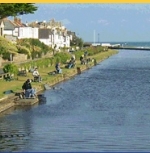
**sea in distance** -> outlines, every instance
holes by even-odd
[[[146,48],[150,48],[150,41],[134,42],[131,42],[126,41],[122,42],[97,42],[95,43],[100,43],[100,44],[104,43],[108,43],[112,45],[116,44],[120,44],[120,46],[127,47],[133,47]],[[95,42],[90,42],[93,43]]]

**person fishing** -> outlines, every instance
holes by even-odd
[[[36,93],[35,89],[32,88],[31,81],[30,79],[27,79],[22,86],[23,91],[25,95],[25,98],[32,98],[30,97],[35,98],[36,97]]]

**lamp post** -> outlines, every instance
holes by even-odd
[[[98,42],[99,44],[99,39],[100,35],[98,32]]]

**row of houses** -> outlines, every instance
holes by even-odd
[[[53,19],[48,22],[44,21],[40,22],[36,21],[31,23],[22,23],[20,18],[15,17],[13,21],[12,21],[7,18],[0,20],[0,36],[3,36],[9,39],[15,43],[16,39],[32,38],[37,39],[38,39],[45,44],[53,48],[55,47],[57,49],[65,47],[70,47],[70,42],[75,36],[75,32],[68,31],[61,23],[62,22],[58,22]]]

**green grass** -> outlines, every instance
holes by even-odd
[[[54,71],[55,70],[55,66],[46,67],[40,68],[38,70],[41,76],[43,81],[41,83],[37,82],[32,82],[32,86],[37,89],[41,89],[45,83],[48,83],[50,85],[57,83],[58,81],[59,80],[63,78],[64,74],[69,77],[70,76],[74,75],[77,71],[76,72],[76,67],[79,67],[82,69],[80,70],[86,69],[86,65],[82,65],[81,66],[80,61],[76,61],[76,66],[75,68],[68,69],[64,68],[64,64],[63,66],[62,64],[63,74],[52,75],[48,75],[48,72]],[[18,80],[14,80],[9,82],[10,81],[0,80],[1,89],[0,87],[0,98],[4,97],[5,95],[3,93],[4,91],[9,90],[13,90],[14,92],[21,91],[22,91],[22,85],[29,77],[29,79],[33,79],[32,73],[28,73],[28,76],[26,77],[22,76],[18,76]],[[112,50],[108,50],[110,51],[100,53],[90,57],[90,58],[94,58],[96,59],[98,63],[112,55],[117,53],[117,51]],[[93,64],[94,63],[90,62],[89,66],[93,66]]]

